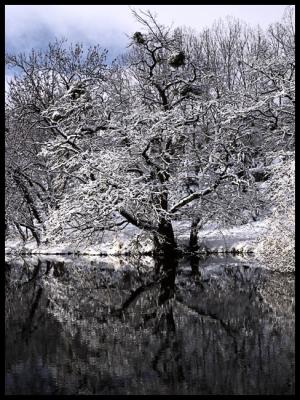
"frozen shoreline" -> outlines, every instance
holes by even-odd
[[[115,255],[143,254],[150,255],[153,249],[152,241],[148,238],[137,240],[136,232],[133,228],[126,232],[115,236],[107,235],[106,239],[98,245],[90,246],[78,245],[70,243],[48,245],[42,244],[38,247],[33,239],[24,244],[21,240],[7,240],[5,244],[5,253],[10,255],[14,253],[32,255],[38,254],[49,255],[100,255],[104,256]],[[264,220],[224,229],[217,228],[212,225],[204,229],[199,232],[199,254],[222,254],[226,253],[241,254],[254,253],[256,244],[258,237],[268,230],[268,220]],[[175,223],[174,228],[175,234],[179,248],[184,251],[188,246],[189,234],[188,224],[180,223]]]

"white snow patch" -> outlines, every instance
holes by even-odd
[[[117,234],[108,233],[103,241],[95,246],[77,245],[71,243],[53,244],[43,244],[38,247],[34,239],[25,243],[19,240],[7,240],[5,244],[5,253],[16,253],[38,255],[46,254],[49,255],[70,254],[91,256],[96,255],[102,255],[118,256],[128,254],[145,254],[150,253],[153,249],[153,243],[149,235],[137,233],[139,232],[136,228],[132,228]],[[253,222],[244,225],[227,228],[219,228],[213,224],[207,225],[204,229],[200,230],[198,235],[201,253],[219,253],[238,252],[245,253],[254,251],[255,243],[260,235],[264,234],[268,229],[269,220],[267,219],[261,221]],[[174,222],[174,230],[179,246],[184,248],[188,245],[190,230],[190,222]]]

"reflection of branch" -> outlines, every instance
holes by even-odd
[[[31,327],[33,319],[39,304],[43,290],[44,289],[40,287],[37,292],[35,299],[30,310],[29,316],[28,317],[24,324],[22,331],[22,334],[25,336],[30,334],[31,332]]]
[[[34,300],[30,309],[29,315],[23,326],[22,330],[22,334],[26,337],[26,334],[28,337],[31,332],[31,327],[36,311],[37,310],[42,297],[43,289],[42,287],[39,287]],[[41,266],[41,262],[42,261],[38,260],[38,263],[35,269],[32,277],[27,282],[23,282],[26,283],[27,284],[36,279]],[[48,275],[51,269],[52,265],[51,263],[47,264],[47,269],[44,275]],[[25,264],[25,259],[24,262]]]
[[[173,311],[172,306],[164,316],[163,314],[163,318],[165,318],[167,334],[165,337],[165,339],[151,362],[153,370],[157,372],[161,378],[164,378],[164,372],[162,375],[162,372],[166,371],[166,366],[173,362],[177,372],[177,380],[179,381],[183,379],[183,373],[182,358],[181,347],[176,339],[175,328],[175,323],[173,315]],[[159,326],[163,322],[160,318],[155,334],[159,330]],[[159,367],[160,362],[162,363],[162,371]]]
[[[41,262],[39,259],[38,262],[35,267],[33,272],[31,278],[27,279],[29,280],[19,284],[21,286],[28,284],[33,281],[36,280],[37,277],[41,267]],[[26,259],[23,259],[24,265],[28,267],[30,265],[24,260]]]
[[[121,315],[130,305],[130,304],[134,302],[140,294],[152,287],[156,285],[161,281],[159,280],[157,280],[141,286],[132,292],[128,299],[124,302],[120,308],[116,309],[111,312],[112,315]]]
[[[176,296],[175,299],[178,303],[182,304],[185,307],[202,317],[208,317],[214,320],[219,322],[224,329],[228,334],[229,336],[233,337],[233,333],[235,333],[235,330],[227,323],[217,316],[217,314],[211,313],[202,309],[189,305],[186,304],[180,297]]]

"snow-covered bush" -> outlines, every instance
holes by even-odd
[[[267,266],[275,270],[282,271],[294,271],[295,267],[295,160],[277,164],[274,168],[274,172],[271,179],[268,197],[273,207],[272,211],[272,215],[270,219],[269,231],[261,238],[256,250],[259,257]]]

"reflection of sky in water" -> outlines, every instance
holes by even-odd
[[[30,259],[6,266],[7,291],[6,298],[6,394],[292,394],[294,386],[294,349],[293,280],[290,276],[271,275],[253,264],[238,263],[230,264],[228,260],[218,260],[199,267],[196,262],[179,262],[176,278],[167,265],[152,265],[151,260],[138,266],[134,263],[119,262],[117,271],[111,264],[97,261],[90,263],[79,258],[73,262],[45,262],[32,264]]]

